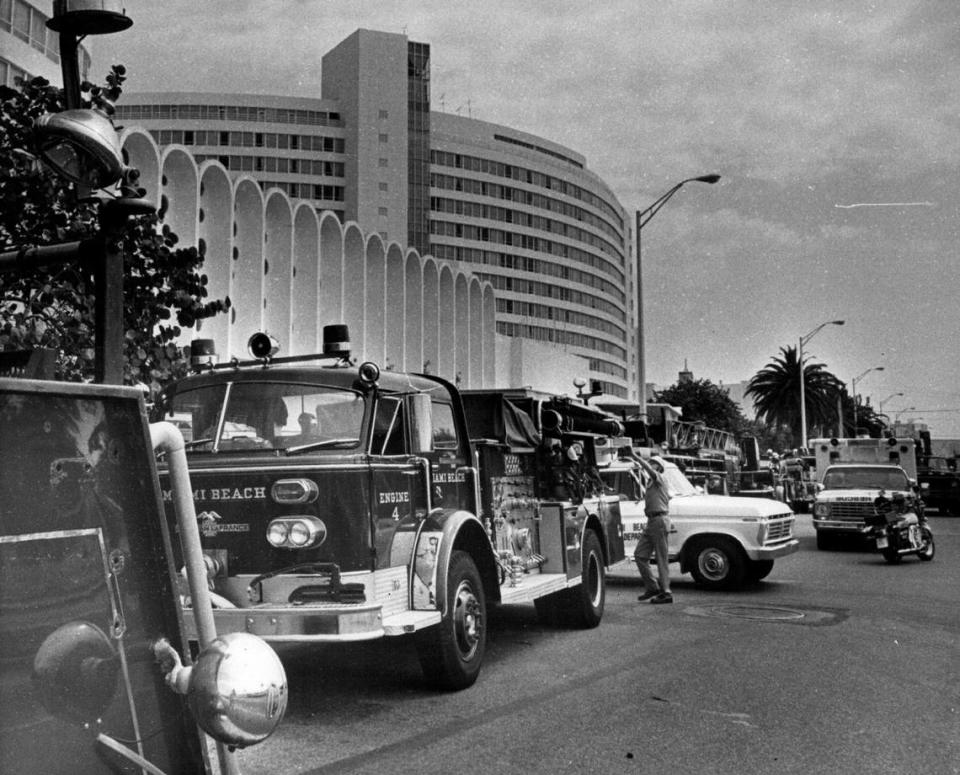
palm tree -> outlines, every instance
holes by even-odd
[[[796,347],[782,347],[780,353],[750,380],[745,394],[754,398],[758,417],[773,425],[784,425],[790,428],[796,440],[802,438],[800,402],[800,366]],[[836,422],[836,399],[843,390],[843,383],[819,363],[809,363],[805,357],[803,365],[803,378],[808,426],[825,425]]]

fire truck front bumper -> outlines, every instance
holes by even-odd
[[[307,605],[299,606],[267,604],[248,608],[215,608],[213,613],[217,633],[246,632],[270,641],[354,641],[375,639],[384,636],[381,607],[377,605],[352,604],[328,605]],[[191,611],[187,609],[184,613],[188,636],[192,641],[198,638]]]
[[[372,640],[387,636],[408,634],[440,622],[439,611],[406,611],[384,616],[381,605],[351,604],[329,605],[328,604],[291,606],[265,605],[246,608],[215,608],[213,614],[217,633],[244,632],[256,635],[267,641],[278,642],[343,642]],[[191,608],[183,611],[188,639],[197,641],[197,631]]]

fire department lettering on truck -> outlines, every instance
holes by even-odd
[[[266,487],[260,486],[249,486],[243,487],[202,488],[193,490],[194,501],[205,501],[265,500],[267,496]],[[172,491],[168,489],[163,489],[163,502],[172,502]]]

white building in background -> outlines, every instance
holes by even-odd
[[[289,335],[296,351],[310,350],[323,323],[346,322],[370,358],[415,371],[425,369],[470,386],[527,384],[543,390],[571,393],[574,376],[599,381],[606,395],[636,399],[635,273],[628,216],[607,185],[587,168],[584,156],[553,142],[508,127],[430,110],[430,47],[395,34],[359,30],[324,55],[319,98],[191,93],[125,93],[117,107],[128,151],[157,178],[156,194],[167,202],[167,222],[188,243],[192,234],[204,240],[212,295],[230,295],[235,308],[228,323],[215,320],[207,324],[234,355],[257,323]]]
[[[62,84],[59,51],[59,35],[46,27],[46,22],[51,18],[52,0],[37,2],[33,0],[0,0],[0,84],[13,87],[18,78],[27,79],[38,76],[43,77],[53,84]],[[83,42],[78,47],[79,68],[81,79],[87,78],[91,63],[89,47]]]
[[[246,357],[246,341],[253,332],[265,331],[280,341],[284,354],[306,354],[321,350],[323,324],[343,322],[350,327],[354,358],[374,361],[385,368],[438,373],[469,387],[494,386],[496,364],[493,290],[490,284],[454,265],[384,242],[379,234],[365,234],[354,221],[343,223],[333,213],[317,209],[275,188],[265,190],[248,175],[232,177],[219,161],[197,162],[183,146],[159,147],[146,131],[132,126],[121,133],[121,143],[130,163],[141,171],[140,181],[149,199],[163,204],[164,220],[185,244],[202,246],[210,297],[232,299],[230,313],[199,322],[191,336],[215,340],[221,358]]]

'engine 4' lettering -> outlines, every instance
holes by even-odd
[[[410,500],[409,491],[396,491],[394,492],[383,492],[379,493],[379,503],[381,504],[408,503]]]

